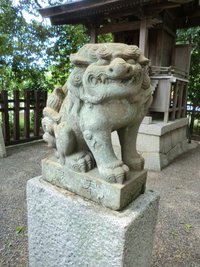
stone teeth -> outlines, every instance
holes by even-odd
[[[96,85],[102,84],[106,84],[107,85],[112,83],[129,84],[133,83],[135,80],[135,78],[133,77],[129,79],[124,80],[122,79],[117,79],[117,80],[109,78],[105,75],[102,75],[98,77],[91,77],[91,84]]]
[[[101,77],[101,79],[103,84],[107,83],[106,82],[106,78],[103,74]]]
[[[96,81],[97,82],[95,77],[92,77],[91,79],[91,83],[94,85],[96,85]]]

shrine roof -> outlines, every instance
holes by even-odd
[[[95,22],[95,25],[100,25],[105,19],[109,20],[110,19],[123,18],[123,19],[129,16],[135,17],[137,20],[146,17],[158,17],[159,14],[165,10],[169,10],[176,19],[176,28],[186,28],[200,25],[200,7],[199,0],[101,0],[103,1],[95,0],[82,0],[76,1],[71,0],[71,1],[64,4],[49,7],[38,10],[42,16],[46,18],[50,18],[52,25],[73,24],[71,25],[78,24],[91,25]]]

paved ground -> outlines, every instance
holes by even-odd
[[[159,191],[161,196],[159,214],[153,256],[153,267],[200,267],[200,147],[178,158],[169,166],[160,173],[149,172],[148,184],[147,188]],[[27,232],[26,209],[25,190],[27,180],[41,173],[40,160],[46,156],[49,150],[43,142],[33,144],[15,147],[7,149],[8,157],[0,160],[0,267],[23,267],[27,266]]]

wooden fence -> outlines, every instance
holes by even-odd
[[[21,143],[36,140],[42,137],[41,123],[42,111],[46,104],[47,96],[47,91],[31,90],[26,90],[22,92],[15,90],[11,93],[6,90],[2,90],[0,93],[0,113],[2,121],[4,139],[5,141],[5,145],[9,145]]]

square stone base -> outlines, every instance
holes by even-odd
[[[45,182],[41,177],[37,177],[28,181],[27,188],[28,220],[29,252],[29,267],[63,267],[67,266],[78,267],[147,267],[151,266],[151,258],[154,234],[157,216],[159,198],[155,192],[148,191],[143,194],[122,211],[114,211],[82,198],[68,191]]]
[[[97,168],[85,173],[81,173],[71,170],[65,166],[62,166],[55,157],[50,157],[42,160],[42,178],[47,181],[62,188],[66,189],[88,199],[92,200],[106,207],[110,208],[114,210],[120,210],[124,208],[141,194],[145,192],[146,179],[147,175],[146,171],[130,171],[128,179],[124,184],[114,183],[114,184],[107,182],[101,178],[98,172]]]
[[[195,148],[195,144],[188,144],[187,140],[187,136],[188,118],[182,118],[167,123],[156,121],[149,125],[141,125],[139,131],[137,141],[137,150],[141,153],[145,160],[145,169],[159,171],[165,167],[177,157],[182,154],[191,149]]]
[[[165,167],[171,163],[175,158],[184,153],[188,151],[197,147],[197,144],[194,143],[190,144],[187,141],[187,136],[188,118],[182,118],[166,123],[162,121],[154,121],[150,124],[141,124],[138,132],[137,141],[137,148],[138,152],[142,155],[145,161],[144,167],[146,170],[161,171]],[[112,135],[112,142],[114,146],[116,154],[120,158],[121,156],[119,140],[115,131]]]

